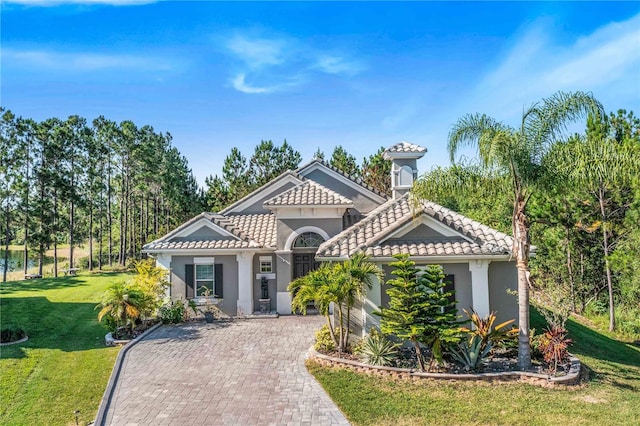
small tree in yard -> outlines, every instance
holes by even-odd
[[[386,291],[390,297],[389,308],[382,308],[377,313],[381,318],[381,331],[410,341],[414,346],[421,371],[425,371],[424,360],[421,349],[421,344],[431,348],[432,356],[438,357],[441,352],[441,341],[450,339],[457,333],[458,327],[456,320],[456,315],[452,309],[455,303],[450,300],[452,292],[444,292],[444,276],[441,265],[431,265],[427,267],[422,275],[418,275],[419,271],[407,255],[395,255],[397,260],[389,265],[396,268],[392,273],[397,277],[386,282],[391,287]]]
[[[118,332],[118,328],[125,326],[129,323],[133,334],[136,319],[141,315],[141,308],[145,302],[145,295],[143,291],[137,287],[120,282],[116,282],[109,287],[104,293],[102,301],[96,308],[101,308],[97,318],[100,322],[105,317],[111,319],[114,323],[115,332]]]

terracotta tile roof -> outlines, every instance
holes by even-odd
[[[275,248],[277,244],[276,219],[275,214],[240,214],[228,216],[228,220],[244,231],[252,239],[262,246],[267,247]]]
[[[349,207],[353,206],[353,202],[349,199],[311,180],[307,180],[302,183],[279,194],[263,203],[264,207],[291,206],[340,206]]]
[[[426,153],[427,149],[424,147],[414,144],[408,142],[402,141],[386,149],[385,152],[394,153]]]
[[[405,250],[412,255],[481,254],[511,253],[513,241],[512,237],[430,201],[422,201],[413,206],[408,193],[402,197],[387,202],[371,212],[363,220],[323,243],[317,252],[317,256],[322,258],[339,257],[347,257],[356,252],[370,249],[371,253],[398,252]],[[437,220],[462,235],[461,239],[445,238],[439,241],[430,241],[426,239],[401,242],[396,241],[384,242],[385,238],[420,214],[424,214]]]
[[[397,254],[407,254],[415,256],[440,256],[471,255],[494,254],[504,254],[503,249],[487,246],[485,246],[459,238],[425,241],[415,241],[411,240],[405,241],[395,240],[386,242],[366,248],[365,252],[368,256],[375,257],[390,257]]]

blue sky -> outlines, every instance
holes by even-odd
[[[308,161],[318,147],[328,155],[340,144],[359,159],[403,139],[428,147],[428,153],[419,165],[422,172],[436,164],[447,165],[446,138],[452,123],[465,113],[484,112],[515,126],[524,107],[559,90],[591,90],[607,110],[628,109],[640,116],[640,5],[636,2],[449,3],[429,2],[388,3],[376,2],[287,3],[283,2],[162,2],[127,0],[74,1],[2,0],[1,33],[1,104],[17,114],[39,120],[76,114],[92,119],[101,114],[118,122],[129,118],[141,126],[147,124],[172,134],[174,144],[186,157],[200,183],[210,174],[220,173],[224,158],[235,145],[248,157],[261,139],[288,140]]]

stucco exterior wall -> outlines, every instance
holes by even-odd
[[[281,187],[270,191],[267,189],[263,192],[257,201],[241,210],[234,211],[234,213],[250,214],[265,213],[269,213],[269,210],[263,208],[263,202],[291,188],[296,185],[294,183],[288,182]]]
[[[223,235],[210,228],[207,226],[203,226],[189,235],[185,237],[174,237],[169,241],[195,241],[215,239],[218,240],[226,240],[235,239],[232,237],[227,235]]]
[[[495,261],[489,264],[489,292],[490,308],[497,312],[497,324],[511,319],[515,319],[517,325],[518,319],[518,302],[517,295],[513,292],[517,292],[517,269],[514,261],[507,262],[503,261],[499,262]]]
[[[296,230],[306,226],[314,226],[323,230],[331,237],[342,231],[342,218],[319,219],[308,217],[310,218],[282,219],[278,219],[277,224],[277,239],[278,249],[280,250],[291,249],[287,247],[284,247],[287,240],[292,233]]]
[[[237,311],[238,287],[238,266],[235,255],[215,255],[215,264],[223,264],[223,301],[219,306],[222,311],[228,315],[236,315]],[[171,297],[173,300],[186,299],[185,269],[185,265],[194,263],[194,256],[172,256],[171,263]]]
[[[323,170],[315,169],[304,176],[350,199],[354,202],[354,208],[361,213],[367,213],[382,204],[377,201],[343,182],[342,182],[322,171]]]

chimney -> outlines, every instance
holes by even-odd
[[[383,154],[383,159],[392,161],[391,176],[391,186],[393,199],[398,198],[410,191],[418,175],[417,166],[417,160],[423,157],[428,149],[423,147],[403,141],[396,144],[386,149]]]

